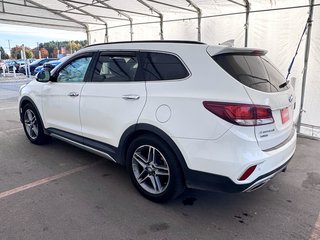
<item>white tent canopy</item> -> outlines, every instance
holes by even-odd
[[[310,49],[306,79],[306,84],[302,118],[303,123],[315,126],[320,126],[320,78],[320,0],[0,0],[0,23],[13,24],[86,32],[89,44],[104,42],[155,39],[173,39],[200,40],[209,44],[218,44],[234,38],[236,47],[248,46],[267,49],[269,58],[278,66],[283,75],[287,75],[288,67],[294,55],[299,41],[311,12],[313,12],[312,28],[310,32],[310,45],[306,48],[307,33],[303,36],[300,49],[290,75],[296,78],[297,109],[299,109],[302,83],[305,70],[305,49]]]

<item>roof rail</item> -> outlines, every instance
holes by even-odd
[[[85,48],[93,46],[106,45],[116,44],[133,43],[172,43],[189,44],[199,44],[203,45],[207,44],[199,41],[195,41],[179,40],[139,40],[137,41],[121,41],[115,42],[101,43],[89,45],[85,47]]]

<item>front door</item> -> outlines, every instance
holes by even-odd
[[[85,82],[88,68],[92,59],[92,54],[87,55],[82,55],[68,61],[59,69],[53,74],[53,81],[48,82],[43,88],[43,107],[45,126],[48,128],[52,128],[65,131],[79,135],[81,135],[81,128],[79,112],[80,95]]]

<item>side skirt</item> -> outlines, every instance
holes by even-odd
[[[47,128],[49,129],[46,129],[49,135],[55,138],[75,146],[95,154],[108,159],[116,163],[118,163],[115,159],[116,152],[116,148],[104,143],[99,142],[89,139],[73,134],[67,132],[52,128]]]

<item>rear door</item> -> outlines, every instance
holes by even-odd
[[[137,121],[146,101],[146,92],[145,83],[141,76],[139,54],[138,52],[113,52],[108,51],[102,52],[96,62],[91,82],[86,82],[81,93],[80,108],[80,113],[83,135],[90,145],[90,138],[113,146],[118,146],[119,141],[122,134],[129,126],[134,125]]]
[[[267,58],[257,51],[253,52],[243,53],[230,53],[217,55],[212,58],[227,72],[237,80],[243,84],[246,91],[251,99],[253,104],[270,106],[274,120],[274,123],[271,124],[255,126],[255,135],[259,145],[264,150],[269,149],[277,146],[294,134],[294,124],[293,119],[294,103],[295,101],[292,88],[286,85],[284,78],[277,69]]]

